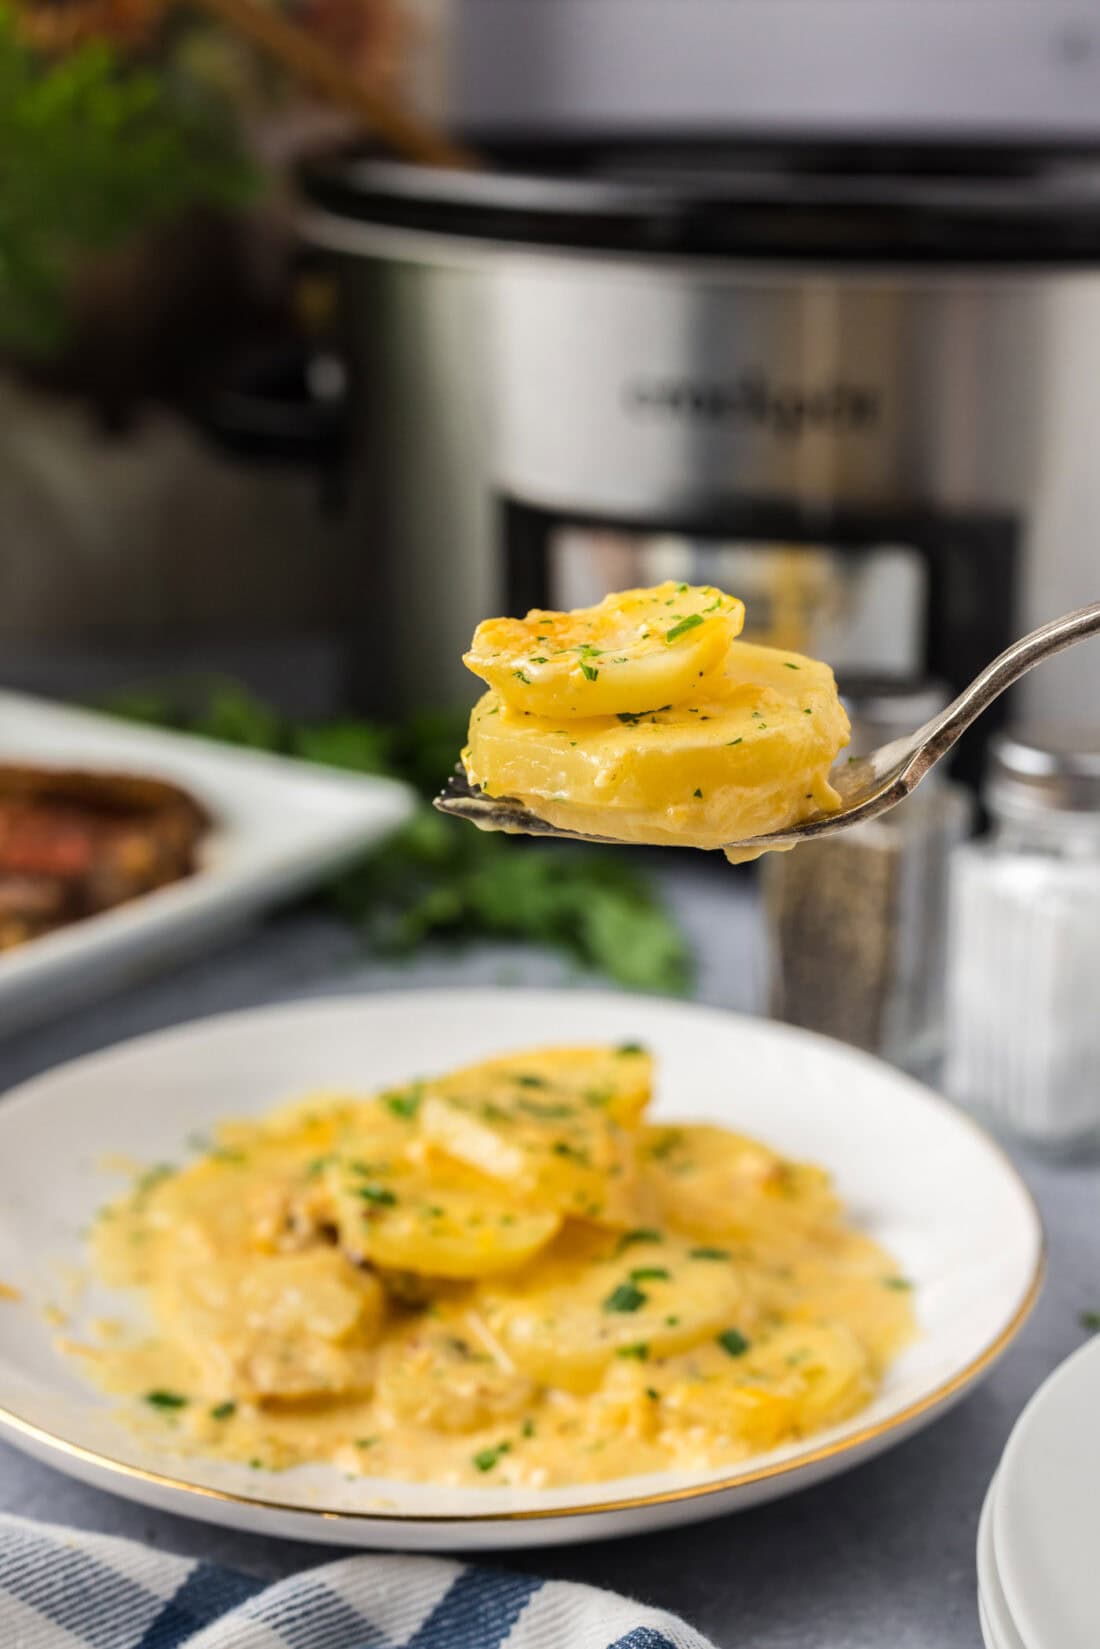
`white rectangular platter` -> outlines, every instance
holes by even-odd
[[[208,809],[215,823],[202,846],[198,871],[180,882],[0,954],[0,1035],[6,1035],[141,979],[172,962],[193,955],[272,904],[294,896],[384,838],[405,820],[413,807],[412,792],[392,779],[354,774],[158,729],[16,693],[0,691],[0,761],[140,774],[166,779],[187,789]]]

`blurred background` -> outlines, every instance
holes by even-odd
[[[841,672],[960,682],[1014,632],[1091,595],[1100,331],[1100,11],[1090,0],[958,0],[948,7],[890,0],[216,0],[8,0],[0,16],[1,200],[0,628],[4,679],[38,686],[68,670],[119,683],[175,652],[226,659],[269,691],[264,649],[277,638],[299,693],[383,710],[470,700],[458,654],[479,616],[539,600],[575,605],[618,585],[680,575],[724,583],[745,596],[754,635],[829,656]],[[1100,687],[1100,655],[1084,648],[1024,689],[1042,710]]]
[[[1100,417],[1100,6],[1093,0],[183,0],[5,0],[0,33],[0,684],[91,701],[122,695],[129,712],[288,748],[290,723],[332,721],[347,765],[386,760],[431,788],[475,690],[459,656],[486,613],[585,604],[614,588],[672,577],[726,586],[748,603],[747,635],[828,658],[868,729],[911,727],[1023,629],[1096,597]],[[995,717],[964,742],[953,785],[841,876],[829,909],[808,909],[818,874],[771,871],[772,1009],[898,1056],[941,1044],[947,858],[970,831]],[[790,960],[852,907],[852,888],[880,890],[853,939],[873,986],[860,1024],[848,1023]],[[1100,649],[1083,647],[1032,676],[1004,712],[1029,724],[1096,722]],[[918,940],[897,938],[900,909],[932,912]],[[646,985],[683,976],[667,952]]]

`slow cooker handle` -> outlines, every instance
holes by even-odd
[[[341,481],[346,425],[346,382],[342,362],[333,354],[303,345],[285,346],[251,359],[228,381],[194,409],[195,423],[208,440],[221,451],[243,461],[285,464],[316,469],[322,489],[322,506],[327,510],[337,509],[342,497]]]

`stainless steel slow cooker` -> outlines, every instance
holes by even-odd
[[[726,584],[747,599],[753,635],[828,656],[842,672],[963,682],[1017,630],[1098,595],[1100,499],[1100,165],[1088,155],[980,149],[963,158],[950,152],[601,142],[498,145],[488,170],[445,174],[352,155],[316,163],[306,175],[307,240],[334,256],[340,284],[340,342],[351,384],[344,458],[362,582],[373,617],[358,646],[366,697],[393,707],[471,697],[460,656],[476,622],[487,613],[594,599],[609,588],[676,575]],[[1079,649],[1029,682],[1030,709],[1100,692],[1100,649]]]

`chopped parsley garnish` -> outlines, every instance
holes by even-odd
[[[138,1195],[145,1195],[161,1182],[175,1173],[175,1169],[171,1164],[161,1163],[153,1166],[146,1171],[137,1179],[135,1188]]]
[[[514,1080],[519,1086],[537,1088],[549,1086],[546,1078],[537,1074],[521,1073],[515,1075]]]
[[[235,1414],[237,1406],[235,1401],[229,1400],[217,1404],[209,1410],[210,1418],[219,1421],[227,1420]]]
[[[702,799],[703,795],[701,788],[697,788],[694,792],[694,797],[698,799]]]
[[[1094,1310],[1086,1310],[1080,1313],[1079,1322],[1082,1329],[1089,1333],[1100,1333],[1100,1311]]]
[[[634,1042],[627,1042],[618,1046],[615,1051],[618,1056],[630,1056],[643,1055],[646,1051],[642,1044]]]
[[[648,1296],[632,1282],[627,1282],[617,1286],[603,1302],[603,1307],[606,1311],[620,1313],[631,1313],[638,1310],[647,1300]]]
[[[493,1469],[498,1463],[501,1457],[511,1451],[511,1442],[503,1441],[498,1444],[481,1450],[472,1457],[472,1462],[477,1470],[484,1473]]]
[[[524,1419],[521,1428],[521,1435],[528,1439],[534,1436],[536,1428],[534,1420],[530,1417]]]
[[[659,1393],[657,1389],[652,1387],[645,1388],[645,1393],[648,1398],[653,1401],[659,1400]]]
[[[716,1337],[716,1343],[732,1357],[738,1357],[744,1354],[750,1348],[750,1342],[737,1328],[729,1328]]]
[[[729,740],[727,747],[731,747],[739,744],[743,741],[742,737],[739,737],[730,741]]]
[[[909,1280],[900,1276],[892,1276],[883,1279],[883,1286],[894,1291],[911,1291],[913,1286]]]
[[[388,1093],[383,1096],[386,1107],[394,1115],[406,1120],[411,1120],[416,1116],[423,1099],[423,1089],[420,1084],[416,1084],[407,1089]]]
[[[598,668],[586,662],[582,662],[580,667],[583,675],[589,682],[597,680],[599,673]]]
[[[538,665],[546,664],[549,660],[544,656],[531,656],[529,662]]]
[[[368,1449],[376,1445],[379,1440],[377,1436],[362,1437],[355,1440],[355,1447],[362,1449]]]
[[[812,708],[808,707],[804,707],[803,713],[807,715],[812,715]]]
[[[689,587],[686,582],[681,582],[677,587],[677,593],[686,593]]]
[[[617,713],[617,719],[628,725],[634,725],[647,717],[652,717],[658,714],[664,713],[671,709],[671,705],[667,705],[637,712],[625,712]]]
[[[662,1241],[662,1233],[654,1228],[637,1228],[626,1232],[620,1237],[616,1252],[621,1253],[628,1248],[638,1243],[658,1243]]]
[[[168,1390],[156,1389],[147,1393],[144,1400],[151,1406],[164,1410],[176,1410],[187,1406],[189,1398]]]
[[[729,1260],[731,1256],[730,1251],[717,1247],[702,1246],[690,1249],[690,1257],[694,1259],[720,1261]]]
[[[667,1269],[660,1267],[641,1267],[633,1269],[630,1273],[630,1281],[639,1282],[649,1280],[668,1280],[671,1276]]]
[[[645,1343],[636,1343],[618,1348],[616,1356],[623,1359],[635,1359],[641,1361],[647,1360],[649,1356],[649,1346]]]
[[[397,1201],[396,1195],[390,1188],[373,1184],[356,1187],[356,1194],[365,1201],[376,1207],[390,1207],[395,1205]]]
[[[566,1103],[543,1101],[527,1098],[519,1098],[516,1103],[517,1108],[527,1114],[543,1120],[559,1120],[573,1115],[573,1107]]]
[[[784,661],[786,668],[793,670],[799,670],[801,666],[789,661]]]
[[[666,643],[672,643],[704,622],[701,614],[695,613],[682,619],[665,633]]]
[[[530,685],[530,679],[522,668],[511,671],[513,677],[525,684]]]
[[[553,1142],[551,1149],[555,1155],[574,1161],[587,1166],[591,1162],[587,1152],[565,1140],[560,1139]]]

